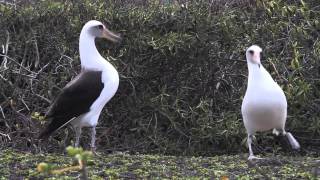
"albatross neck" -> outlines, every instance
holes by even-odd
[[[102,65],[106,63],[104,59],[100,54],[97,49],[95,43],[95,37],[91,35],[84,30],[81,31],[79,42],[79,51],[80,55],[81,67],[85,69],[101,69]]]
[[[252,82],[253,81],[261,81],[259,80],[264,79],[264,73],[263,71],[264,67],[260,64],[260,65],[253,63],[249,61],[247,61],[248,67],[248,72],[249,74],[248,81]]]

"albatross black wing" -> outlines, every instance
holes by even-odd
[[[99,96],[104,86],[102,82],[102,71],[82,71],[77,77],[65,86],[61,92],[57,97],[51,106],[48,112],[47,111],[46,119],[52,120],[51,121],[44,131],[41,132],[39,138],[43,139],[48,137],[55,131],[60,128],[69,123],[70,120],[89,111],[91,106],[94,102]]]

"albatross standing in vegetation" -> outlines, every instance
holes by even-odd
[[[248,160],[260,159],[254,156],[251,145],[253,136],[255,132],[259,132],[266,131],[273,129],[273,133],[277,135],[280,133],[287,137],[293,149],[299,149],[300,145],[292,135],[291,133],[285,131],[285,125],[287,114],[287,103],[285,95],[283,91],[279,85],[273,80],[271,76],[261,64],[260,59],[260,55],[262,50],[259,46],[253,45],[247,49],[246,56],[249,74],[248,79],[247,89],[243,100],[241,109],[244,123],[248,136],[247,140],[249,151],[249,156]]]
[[[114,95],[118,89],[119,81],[119,76],[117,70],[107,61],[100,55],[95,45],[95,37],[104,38],[116,42],[120,40],[120,37],[110,31],[100,22],[95,20],[91,20],[84,25],[81,32],[79,42],[79,48],[81,64],[81,73],[65,86],[61,92],[54,101],[46,115],[46,119],[51,120],[51,121],[44,131],[42,131],[39,137],[42,139],[47,138],[54,132],[68,124],[71,123],[75,129],[76,133],[75,147],[79,146],[79,143],[82,127],[91,127],[91,147],[94,152],[95,150],[95,143],[96,127],[100,113],[105,105]]]

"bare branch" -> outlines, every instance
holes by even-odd
[[[9,135],[4,133],[0,132],[0,135],[8,138],[9,140],[10,142],[11,140],[11,139]]]
[[[38,94],[36,94],[34,95],[42,99],[48,103],[49,104],[51,104],[51,99],[50,101],[47,97],[46,99],[45,97]]]
[[[3,68],[7,69],[7,56],[10,40],[10,36],[9,31],[6,31],[7,37],[6,42],[4,46],[2,46],[2,53],[4,54],[3,58],[4,56],[2,63],[1,62],[1,67],[5,67]]]
[[[0,110],[2,115],[4,119],[6,118],[4,113],[3,110],[2,106],[0,104]]]
[[[34,66],[36,68],[39,66],[40,58],[38,46],[35,33],[36,32],[32,31],[33,33],[33,40],[35,48],[36,56],[36,58]]]

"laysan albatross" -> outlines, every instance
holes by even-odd
[[[95,20],[91,20],[84,25],[80,34],[79,45],[79,49],[81,65],[81,73],[65,86],[50,107],[46,115],[46,119],[51,120],[45,130],[41,132],[39,138],[42,139],[48,138],[52,133],[70,123],[74,128],[76,132],[76,136],[75,147],[79,146],[79,143],[82,127],[91,127],[91,147],[94,152],[95,148],[95,144],[96,126],[101,112],[106,103],[112,98],[118,89],[119,81],[119,76],[117,70],[107,61],[102,57],[96,48],[95,43],[95,38],[105,38],[113,42],[116,42],[120,40],[120,36],[115,34],[107,29],[104,24]]]
[[[289,142],[293,149],[299,149],[300,146],[297,140],[293,137],[291,133],[285,131],[285,126],[287,115],[287,101],[284,93],[280,86],[273,80],[271,76],[262,65],[260,61],[260,57],[262,50],[259,46],[253,45],[247,49],[246,54],[247,63],[249,72],[248,79],[247,89],[243,100],[241,110],[244,124],[248,135],[247,140],[249,151],[249,156],[248,160],[257,159],[261,159],[254,156],[251,145],[252,145],[252,139],[255,132],[260,132],[267,131],[273,129],[273,133],[277,135],[280,133],[284,136],[286,136]]]

